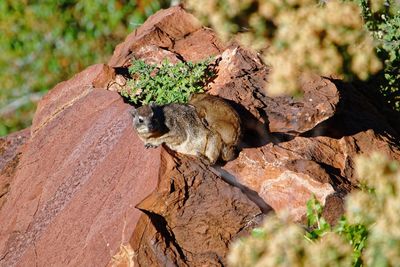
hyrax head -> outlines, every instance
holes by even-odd
[[[146,135],[150,136],[158,133],[162,130],[163,126],[162,125],[161,116],[159,116],[158,106],[152,103],[149,105],[145,105],[138,108],[133,108],[130,113],[131,113],[133,122],[133,126],[140,135]]]

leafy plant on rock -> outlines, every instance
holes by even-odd
[[[135,104],[148,104],[153,101],[158,104],[179,103],[186,103],[192,93],[199,93],[204,91],[204,87],[209,79],[213,78],[215,74],[210,66],[211,58],[203,61],[195,63],[189,62],[181,62],[173,64],[165,60],[160,64],[148,64],[142,60],[134,60],[129,70],[132,79],[128,81],[128,89],[121,92],[121,94]]]

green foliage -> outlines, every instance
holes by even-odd
[[[257,227],[257,228],[252,229],[251,234],[252,237],[259,238],[265,238],[266,234],[265,230],[262,228]]]
[[[320,237],[331,230],[331,226],[330,225],[322,216],[323,209],[323,205],[313,196],[307,203],[307,211],[306,215],[307,217],[307,224],[308,230],[305,236],[307,239],[312,240],[318,239]]]
[[[362,252],[365,247],[368,236],[368,230],[366,226],[362,224],[350,224],[346,218],[342,217],[335,228],[334,231],[340,235],[346,238],[347,241],[352,245],[353,249],[353,266],[362,266]]]
[[[171,64],[166,60],[162,62],[159,66],[155,64],[148,64],[141,60],[134,60],[129,70],[133,80],[128,81],[128,90],[120,93],[135,104],[148,104],[151,102],[155,102],[159,104],[166,104],[175,102],[182,103],[186,103],[192,93],[196,93],[203,92],[203,88],[207,81],[213,77],[214,73],[209,66],[211,59],[196,63],[186,62],[180,62],[176,64]]]
[[[155,1],[136,0],[131,1],[119,0],[69,0],[25,1],[3,0],[0,3],[0,82],[1,86],[0,95],[0,136],[22,128],[29,125],[36,106],[32,101],[32,95],[42,95],[54,85],[68,78],[91,64],[105,62],[111,54],[116,44],[122,41],[130,31],[139,26],[150,15],[160,8],[168,6],[170,1],[161,0]],[[12,103],[20,103],[19,108],[15,108],[9,112],[4,111],[6,107],[13,107]],[[19,101],[27,97],[28,101]]]
[[[400,111],[400,30],[400,5],[394,1],[387,1],[373,5],[375,1],[362,0],[358,0],[365,20],[365,25],[372,34],[376,42],[376,47],[379,57],[384,63],[384,68],[380,83],[380,90],[385,98],[395,110]]]
[[[333,232],[346,239],[353,248],[353,266],[362,266],[362,261],[361,257],[368,235],[368,231],[366,226],[362,224],[350,224],[344,215],[339,221],[337,225],[332,229],[330,225],[322,216],[323,209],[323,205],[313,196],[307,203],[307,225],[308,229],[305,234],[305,238],[311,241],[316,240],[329,233]]]
[[[397,162],[389,160],[383,156],[378,154],[373,154],[370,158],[362,157],[358,158],[356,162],[356,169],[361,182],[374,190],[368,191],[358,191],[350,194],[346,202],[346,217],[351,224],[362,224],[367,226],[369,231],[363,254],[366,266],[398,266],[400,259],[400,178],[400,166]]]

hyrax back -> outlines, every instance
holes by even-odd
[[[236,155],[237,148],[241,137],[241,121],[239,116],[232,106],[223,99],[219,97],[206,94],[193,94],[188,103],[195,107],[200,118],[210,130],[220,135],[223,143],[221,154],[222,159],[226,161],[232,160]]]
[[[214,164],[220,156],[222,148],[222,141],[220,136],[206,127],[202,122],[193,106],[181,104],[172,104],[160,106],[154,104],[150,105],[146,105],[132,111],[133,121],[133,125],[142,141],[144,141],[146,147],[155,147],[164,144],[171,149],[180,153],[201,157],[206,159],[209,163]]]

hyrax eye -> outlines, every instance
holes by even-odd
[[[144,122],[143,118],[139,117],[138,121],[140,122],[138,123],[143,123]]]

